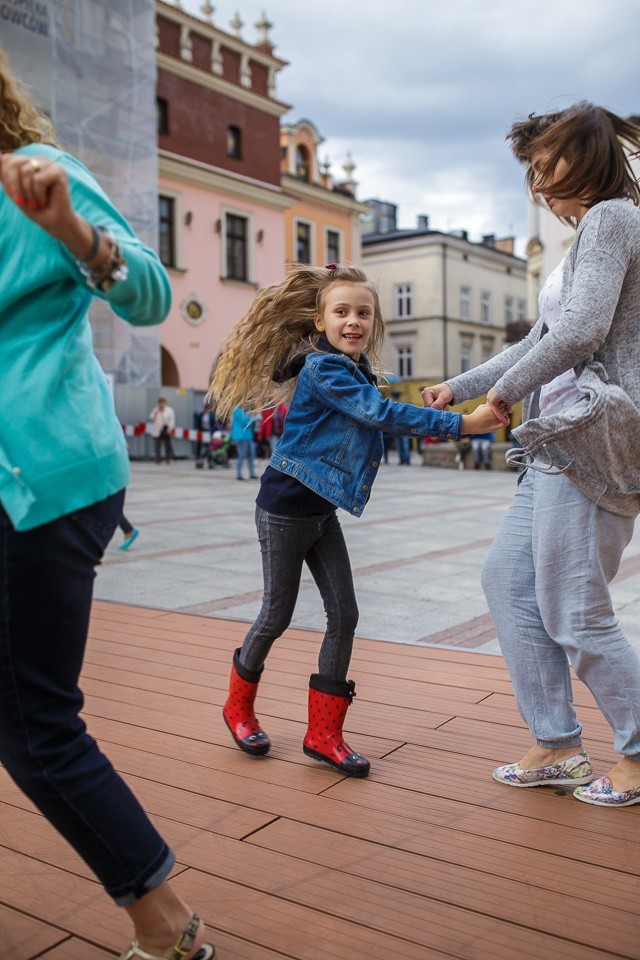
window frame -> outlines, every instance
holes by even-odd
[[[407,340],[402,340],[393,343],[395,374],[404,379],[413,378],[414,374],[415,358],[415,342]]]
[[[315,240],[313,226],[312,222],[302,218],[294,218],[294,234],[293,238],[294,244],[294,261],[310,265],[315,262]],[[299,257],[299,231],[300,227],[304,227],[308,229],[308,261]]]
[[[395,320],[410,320],[414,319],[414,284],[411,280],[393,284],[393,316]],[[406,307],[406,312],[403,311]]]
[[[506,326],[514,322],[515,314],[515,303],[513,295],[506,294],[504,300],[504,321]]]
[[[487,290],[482,290],[480,296],[480,323],[484,325],[491,325],[491,291]]]
[[[169,135],[170,131],[169,116],[169,103],[168,99],[164,97],[156,96],[156,135]]]
[[[325,263],[340,263],[344,255],[344,231],[333,226],[324,226],[324,241]],[[337,238],[337,254],[331,253],[329,249],[329,235],[332,234]]]
[[[177,228],[178,196],[163,190],[158,192],[158,256],[164,267],[169,269],[178,268],[178,232]],[[169,230],[170,260],[163,259],[163,247],[164,237],[163,224],[168,224]],[[162,205],[164,201],[169,205],[169,216],[162,216]]]
[[[463,283],[460,287],[460,295],[459,299],[460,315],[460,320],[467,322],[471,321],[471,287]]]
[[[249,217],[244,214],[235,211],[227,210],[223,218],[224,232],[223,236],[224,244],[223,262],[224,266],[223,277],[227,280],[232,280],[240,282],[250,282],[249,249],[250,226]],[[242,254],[241,258],[243,269],[241,276],[230,270],[234,257],[234,244],[240,240]],[[243,225],[242,236],[230,236],[230,230],[231,220]]]
[[[473,367],[473,351],[475,338],[473,334],[463,333],[465,334],[460,334],[460,372],[461,374],[465,373]]]
[[[242,128],[235,124],[229,124],[227,127],[227,157],[234,159],[241,160],[243,159],[242,143],[243,144]],[[231,150],[230,145],[231,137],[235,138],[235,148]]]

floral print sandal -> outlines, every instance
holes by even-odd
[[[583,751],[577,755],[549,766],[532,769],[524,769],[517,763],[500,766],[493,770],[492,775],[495,780],[501,783],[516,787],[531,787],[547,785],[552,786],[574,786],[590,783],[594,777],[593,768],[587,752]]]
[[[577,799],[590,804],[612,807],[629,806],[640,802],[640,786],[623,791],[615,791],[609,777],[606,775],[594,781],[588,786],[577,787],[573,794]]]

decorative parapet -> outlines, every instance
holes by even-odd
[[[255,25],[258,32],[256,44],[252,44],[244,40],[241,35],[244,24],[237,13],[230,24],[233,34],[223,30],[213,23],[214,6],[206,1],[201,5],[202,19],[187,12],[180,3],[167,0],[156,0],[156,49],[163,59],[168,57],[203,72],[219,77],[260,97],[276,101],[276,75],[288,62],[276,56],[268,33],[273,26],[264,13]],[[233,64],[240,64],[234,70]]]

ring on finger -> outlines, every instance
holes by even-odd
[[[29,167],[35,172],[39,172],[42,168],[40,162],[34,158],[29,159]]]

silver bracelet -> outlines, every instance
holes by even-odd
[[[92,227],[98,240],[97,246],[94,239],[95,251],[83,261],[77,260],[76,263],[86,282],[93,289],[106,293],[118,282],[126,280],[128,276],[128,267],[115,237],[105,226]],[[100,234],[104,234],[110,242],[111,249],[109,257],[100,267],[92,269],[87,264],[87,260],[93,259],[99,246]]]

